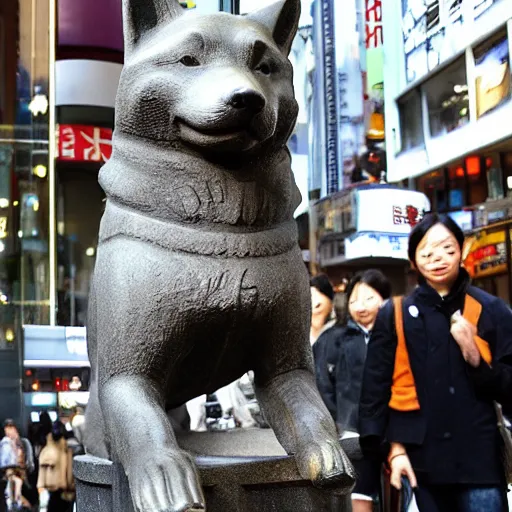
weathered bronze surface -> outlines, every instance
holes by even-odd
[[[309,338],[310,294],[307,273],[299,250],[293,213],[301,199],[294,181],[286,143],[294,125],[298,109],[292,86],[292,68],[288,55],[300,16],[300,0],[282,0],[253,14],[238,17],[223,13],[203,16],[183,11],[176,0],[124,0],[125,64],[119,85],[112,159],[100,171],[100,182],[108,198],[101,225],[88,324],[93,383],[87,415],[87,451],[94,456],[113,460],[125,469],[136,512],[203,510],[206,502],[193,458],[179,449],[166,412],[205,392],[212,392],[254,369],[257,397],[284,450],[294,455],[300,476],[320,486],[347,492],[353,480],[353,469],[338,444],[336,428],[316,389]]]

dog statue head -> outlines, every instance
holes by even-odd
[[[297,30],[300,13],[300,0],[279,0],[274,4],[245,16],[235,16],[225,13],[202,15],[184,10],[176,0],[124,0],[123,6],[125,48],[125,64],[120,81],[116,106],[116,129],[121,132],[162,143],[177,144],[201,153],[251,154],[263,147],[281,147],[286,143],[297,117],[298,108],[292,85],[292,66],[288,58],[293,39]]]

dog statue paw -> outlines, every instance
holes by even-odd
[[[197,473],[192,459],[189,455],[177,450],[162,449],[156,452],[152,450],[142,456],[142,460],[138,460],[132,465],[128,466],[128,476],[133,501],[136,512],[193,512],[205,510],[205,502]],[[129,468],[133,467],[133,471]]]
[[[337,441],[326,440],[310,444],[306,446],[295,455],[300,474],[306,479],[310,479],[314,485],[320,488],[331,489],[337,489],[346,494],[348,489],[352,488],[355,482],[355,473],[352,465]]]

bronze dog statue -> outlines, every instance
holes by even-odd
[[[287,57],[298,26],[301,0],[284,0],[244,17],[222,13],[203,16],[184,11],[176,0],[124,0],[125,64],[119,85],[112,159],[100,171],[100,182],[108,198],[102,221],[89,312],[89,352],[93,376],[87,416],[87,451],[93,455],[118,459],[128,476],[134,504],[137,512],[204,510],[205,502],[192,458],[180,450],[165,412],[201,394],[214,391],[254,369],[256,393],[268,420],[286,451],[295,456],[300,474],[318,486],[348,489],[353,479],[353,470],[340,447],[333,422],[316,389],[309,339],[310,297],[308,277],[297,242],[297,233],[293,213],[300,201],[286,144],[298,112],[292,85],[292,66]]]

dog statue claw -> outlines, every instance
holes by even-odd
[[[102,221],[89,309],[89,353],[93,375],[86,446],[90,454],[119,461],[127,474],[136,512],[169,512],[205,510],[205,500],[192,458],[179,449],[166,412],[201,394],[213,392],[254,369],[256,393],[266,416],[286,451],[295,456],[300,474],[319,486],[347,491],[354,479],[353,470],[338,443],[336,428],[316,389],[309,338],[310,294],[307,273],[302,260],[293,213],[300,201],[286,144],[298,112],[292,85],[292,66],[287,57],[298,26],[300,0],[283,0],[244,17],[220,13],[205,16],[183,11],[177,0],[123,0],[125,60],[118,91],[112,159],[100,171],[100,183],[108,197]]]

